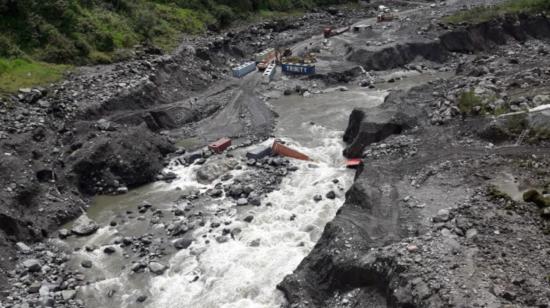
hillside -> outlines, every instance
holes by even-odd
[[[10,93],[24,87],[48,83],[59,79],[68,68],[65,64],[75,65],[102,64],[115,62],[131,57],[137,45],[158,48],[164,51],[170,51],[179,44],[182,33],[198,34],[207,29],[218,30],[228,26],[234,21],[281,12],[308,9],[318,5],[336,4],[351,1],[339,0],[196,0],[58,0],[51,1],[29,0],[0,0],[0,29],[0,93]]]
[[[111,62],[126,57],[129,49],[138,44],[146,44],[168,50],[178,45],[178,38],[181,33],[199,33],[207,28],[218,29],[226,26],[238,18],[248,17],[252,12],[269,11],[284,11],[309,8],[315,5],[343,2],[336,0],[241,0],[237,1],[219,0],[196,0],[192,1],[172,0],[63,0],[48,1],[28,0],[20,1],[2,0],[0,4],[0,13],[3,17],[0,21],[0,26],[3,30],[0,36],[0,57],[28,57],[46,62],[80,64]]]

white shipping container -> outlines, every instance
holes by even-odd
[[[262,78],[263,80],[261,81],[265,84],[269,83],[272,79],[275,73],[276,69],[276,65],[277,64],[273,63],[269,65],[264,72]]]

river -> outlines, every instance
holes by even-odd
[[[146,201],[167,214],[174,206],[174,200],[183,192],[204,192],[218,183],[201,184],[195,175],[199,166],[170,166],[169,170],[178,174],[178,179],[171,183],[158,182],[133,190],[126,195],[97,197],[87,214],[103,226],[96,234],[87,238],[73,238],[68,243],[75,252],[71,265],[78,269],[83,260],[91,260],[95,266],[89,269],[81,269],[93,282],[78,292],[88,307],[134,307],[138,296],[147,296],[141,307],[205,307],[240,307],[280,307],[286,303],[283,296],[275,287],[287,274],[291,273],[314,246],[325,226],[344,202],[346,192],[353,182],[354,171],[345,168],[342,137],[351,110],[356,106],[369,107],[382,103],[387,92],[353,88],[348,91],[334,89],[309,97],[292,95],[269,101],[272,109],[279,114],[274,135],[285,140],[290,146],[310,156],[314,162],[292,161],[299,169],[287,175],[277,190],[268,194],[261,202],[272,206],[236,208],[234,201],[229,198],[203,205],[201,212],[208,221],[185,236],[195,240],[189,248],[161,257],[159,261],[169,266],[163,275],[156,276],[148,272],[134,273],[131,269],[135,261],[119,247],[113,255],[105,255],[102,248],[124,237],[139,237],[147,234],[154,245],[169,241],[163,227],[175,218],[164,214],[161,223],[150,225],[148,216],[135,213],[136,206]],[[210,224],[215,221],[229,222],[233,228],[238,227],[242,232],[227,242],[219,243],[212,238]],[[230,171],[236,177],[251,168],[246,166],[241,170]],[[242,222],[242,217],[253,214],[254,219],[249,223]],[[324,196],[330,190],[337,192],[334,200]],[[237,158],[246,152],[247,148],[234,151]],[[323,194],[323,201],[315,202],[313,196]],[[100,248],[90,251],[81,248],[86,246]],[[265,146],[271,144],[273,139],[264,142]],[[109,225],[116,220],[117,226]]]

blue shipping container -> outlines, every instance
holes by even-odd
[[[283,63],[282,66],[282,70],[284,73],[293,74],[297,74],[310,75],[315,74],[315,65],[308,64],[288,63]]]
[[[233,69],[233,76],[239,78],[244,76],[251,72],[256,70],[256,63],[254,62],[248,62],[246,63],[241,65]]]

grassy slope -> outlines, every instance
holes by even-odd
[[[32,87],[32,86],[48,84],[59,80],[67,70],[68,70],[72,67],[68,65],[51,64],[49,63],[20,59],[8,59],[0,58],[0,96],[6,94],[14,92],[21,88]]]
[[[550,11],[550,0],[509,0],[500,4],[492,6],[480,6],[469,10],[461,11],[445,18],[446,22],[455,24],[462,23],[471,23],[471,24],[483,22],[508,14],[525,12],[526,13],[532,13],[537,12]]]

